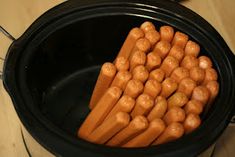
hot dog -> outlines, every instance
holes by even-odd
[[[136,99],[136,103],[134,108],[132,112],[131,113],[131,117],[133,118],[137,116],[141,115],[145,116],[150,112],[154,105],[154,101],[152,97],[146,94],[142,94]]]
[[[126,71],[119,71],[116,75],[111,85],[111,86],[115,86],[120,88],[124,91],[125,88],[128,82],[132,77],[132,74],[130,72]]]
[[[181,47],[177,45],[173,45],[169,52],[168,56],[172,56],[176,58],[180,63],[183,58],[185,54],[184,49],[183,51],[183,47],[182,49]]]
[[[118,132],[124,128],[128,125],[130,120],[130,116],[127,113],[123,112],[118,112],[118,113],[109,118],[107,121],[105,121],[99,126],[88,136],[87,140],[91,142],[99,144],[103,144],[107,141]]]
[[[145,83],[144,91],[143,93],[150,95],[154,100],[158,94],[159,95],[161,91],[161,83],[158,82],[158,81],[151,79],[149,80]]]
[[[153,51],[155,52],[163,59],[167,56],[170,50],[171,46],[169,42],[162,40],[164,41],[159,41],[155,46]]]
[[[189,114],[188,114],[183,124],[186,135],[187,134],[193,131],[200,126],[201,122],[201,121],[200,117],[196,114],[191,113]]]
[[[183,122],[185,119],[185,112],[182,108],[178,107],[173,107],[169,109],[164,116],[163,119],[167,125],[169,125],[174,122]]]
[[[165,73],[162,69],[158,68],[159,69],[156,69],[150,72],[149,77],[149,79],[153,79],[159,81],[157,82],[162,82],[163,81],[165,77]]]
[[[205,76],[204,80],[202,84],[205,85],[209,82],[212,81],[217,81],[218,77],[218,75],[215,69],[211,68],[206,68],[205,71]]]
[[[139,28],[133,28],[129,33],[122,46],[117,56],[117,58],[121,57],[125,57],[123,58],[128,59],[135,45],[137,40],[144,37],[144,32]]]
[[[117,70],[120,71],[127,71],[128,70],[130,65],[129,60],[124,57],[118,57],[117,59],[116,57],[115,65]]]
[[[204,69],[203,69],[199,67],[192,67],[190,70],[190,78],[191,78],[198,84],[196,85],[200,85],[203,81],[205,77],[205,73]]]
[[[172,40],[174,36],[174,29],[170,26],[163,26],[161,27],[160,28],[160,36],[161,36],[160,40],[166,41],[170,43]]]
[[[154,52],[150,52],[147,56],[147,58],[146,65],[145,65],[147,69],[149,72],[156,68],[158,68],[161,64],[161,58],[158,54]]]
[[[104,94],[98,102],[97,104],[89,114],[79,129],[78,134],[79,137],[85,139],[93,132],[96,127],[100,125],[116,103],[120,97],[122,93],[122,91],[120,88],[116,87],[110,87]]]
[[[157,145],[165,143],[176,140],[177,139],[181,137],[182,135],[183,137],[184,132],[184,128],[182,124],[178,123],[171,123],[170,125],[166,127],[165,131],[154,141],[152,145]]]
[[[187,97],[184,93],[180,92],[175,92],[167,101],[168,105],[168,109],[172,108],[173,107],[182,107],[188,102],[188,98]]]
[[[189,40],[186,45],[185,50],[185,55],[190,55],[196,57],[198,56],[200,51],[200,47],[197,43],[190,40]]]
[[[179,61],[175,58],[171,56],[167,56],[163,61],[160,68],[165,72],[165,76],[167,77],[170,76],[174,69],[177,69],[175,68],[179,67]]]
[[[216,81],[210,81],[206,84],[206,88],[210,91],[210,97],[208,103],[209,105],[213,103],[214,99],[215,99],[219,92],[219,83]]]
[[[194,88],[192,95],[192,99],[200,101],[204,106],[208,101],[210,96],[210,93],[208,89],[204,86],[198,86]]]
[[[195,81],[188,77],[183,79],[182,79],[179,84],[177,91],[178,92],[182,92],[187,95],[188,98],[190,98],[193,91],[196,86],[197,86]]]
[[[158,96],[155,100],[155,105],[148,115],[147,118],[150,122],[151,121],[155,119],[156,118],[162,118],[167,110],[167,102],[165,98],[160,96]]]
[[[124,144],[142,132],[148,127],[148,123],[147,119],[143,116],[136,116],[129,124],[129,125],[118,133],[107,142],[106,145],[111,146],[120,146]]]
[[[149,21],[145,21],[147,22],[142,23],[140,27],[140,29],[144,31],[146,33],[149,31],[155,30],[155,27],[153,23]]]
[[[145,53],[146,53],[151,49],[151,45],[149,40],[145,38],[141,38],[137,40],[135,45],[131,53],[131,57],[132,55],[135,51],[141,51]]]
[[[127,142],[126,144],[122,145],[122,147],[146,147],[150,145],[156,138],[160,136],[163,131],[164,131],[166,126],[165,126],[164,122],[160,119],[155,119],[151,121],[147,129],[142,133],[138,135],[134,138]]]
[[[149,74],[149,73],[145,66],[141,65],[137,66],[133,69],[132,73],[133,77],[133,79],[134,79],[138,80],[144,83],[148,78]]]
[[[175,68],[173,72],[172,72],[170,77],[176,81],[178,83],[180,83],[182,79],[183,80],[185,78],[189,77],[190,76],[189,71],[189,70],[183,67],[179,67]]]
[[[142,82],[141,81],[132,79],[133,80],[131,80],[128,82],[124,91],[124,94],[129,96],[135,99],[137,97],[143,92],[144,87]]]
[[[96,82],[95,88],[94,89],[90,100],[89,107],[91,109],[93,109],[95,105],[96,105],[100,98],[108,88],[113,80],[115,76],[116,72],[116,68],[114,64],[107,62],[103,64],[101,68],[100,73]]]
[[[146,54],[144,52],[140,51],[135,51],[137,52],[134,52],[130,59],[130,71],[133,71],[134,68],[139,65],[144,65],[146,62]]]
[[[177,88],[178,86],[176,82],[171,78],[166,78],[162,83],[162,87],[160,96],[166,97],[166,98],[170,96]]]
[[[104,121],[108,119],[113,116],[119,112],[121,112],[130,113],[134,107],[135,103],[135,100],[129,96],[127,95],[123,95],[108,114],[105,119]]]
[[[172,45],[176,45],[182,47],[184,49],[187,43],[189,38],[188,35],[185,34],[181,32],[177,31],[174,36],[174,37],[172,41]]]
[[[203,104],[199,101],[195,100],[192,100],[188,101],[189,102],[185,105],[184,109],[186,114],[192,113],[195,114],[200,115],[202,113],[203,109]]]
[[[199,61],[196,57],[192,56],[185,56],[181,62],[180,64],[182,68],[183,67],[189,69],[189,70],[193,67],[198,67],[199,65]]]
[[[149,40],[152,48],[154,47],[156,43],[160,40],[160,36],[159,32],[158,32],[155,30],[150,30],[145,33],[145,38]]]
[[[212,68],[212,62],[209,57],[205,56],[201,56],[198,58],[199,62],[199,67],[203,69]]]

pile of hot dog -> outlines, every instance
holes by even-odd
[[[138,28],[133,28],[129,33],[117,57],[113,63],[104,63],[99,74],[89,105],[91,111],[79,129],[78,134],[79,137],[93,143],[104,144],[109,146],[130,147],[145,147],[151,145],[156,145],[172,141],[177,139],[184,135],[189,133],[198,128],[201,123],[200,114],[204,111],[208,111],[209,108],[219,91],[219,85],[217,81],[218,76],[216,71],[212,66],[212,61],[206,56],[199,56],[200,47],[196,42],[189,40],[189,36],[179,31],[175,32],[173,28],[169,26],[161,26],[158,32],[152,22],[146,21]]]

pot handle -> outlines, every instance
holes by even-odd
[[[7,37],[11,40],[14,41],[16,40],[12,35],[1,26],[0,27],[0,32],[1,32]]]
[[[0,69],[0,79],[2,79],[2,73],[3,75],[2,69]],[[0,57],[0,62],[5,62],[4,61],[4,58]],[[4,63],[0,63],[2,64]]]
[[[0,27],[0,32],[1,32],[8,38],[13,41],[17,40],[7,31],[6,32],[6,28],[5,30],[1,25]],[[2,73],[3,75],[2,69],[0,69],[0,79],[2,79]],[[0,58],[0,62],[4,62],[5,59],[1,57]]]

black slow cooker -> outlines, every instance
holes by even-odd
[[[47,12],[35,21],[22,36],[11,45],[8,51],[4,67],[3,77],[4,85],[12,99],[14,106],[21,121],[31,135],[43,146],[57,156],[70,156],[94,157],[104,156],[125,157],[164,156],[162,157],[177,156],[195,156],[201,153],[217,140],[230,121],[234,109],[235,95],[235,58],[223,39],[214,28],[198,15],[186,8],[174,2],[162,0],[98,0],[79,0],[77,1],[68,1],[57,6]],[[178,140],[166,144],[144,148],[114,148],[90,143],[76,137],[76,131],[89,112],[88,105],[90,96],[100,69],[100,65],[106,61],[112,61],[117,54],[130,29],[133,27],[138,26],[146,20],[153,22],[158,28],[163,25],[172,25],[175,29],[186,33],[201,46],[201,54],[209,56],[211,58],[219,76],[220,90],[219,94],[208,113],[202,115],[203,124],[196,131],[183,137]]]

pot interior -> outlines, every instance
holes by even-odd
[[[70,134],[75,135],[78,128],[89,112],[88,104],[101,66],[104,62],[112,62],[115,58],[130,29],[141,25],[146,19],[141,17],[127,16],[108,16],[104,17],[100,17],[83,20],[65,26],[48,35],[42,43],[41,42],[31,57],[29,67],[28,65],[27,79],[29,88],[30,88],[34,98],[38,103],[38,108],[43,115],[60,128]],[[164,23],[157,21],[152,21],[158,30]],[[206,52],[202,47],[201,54],[206,54]]]

